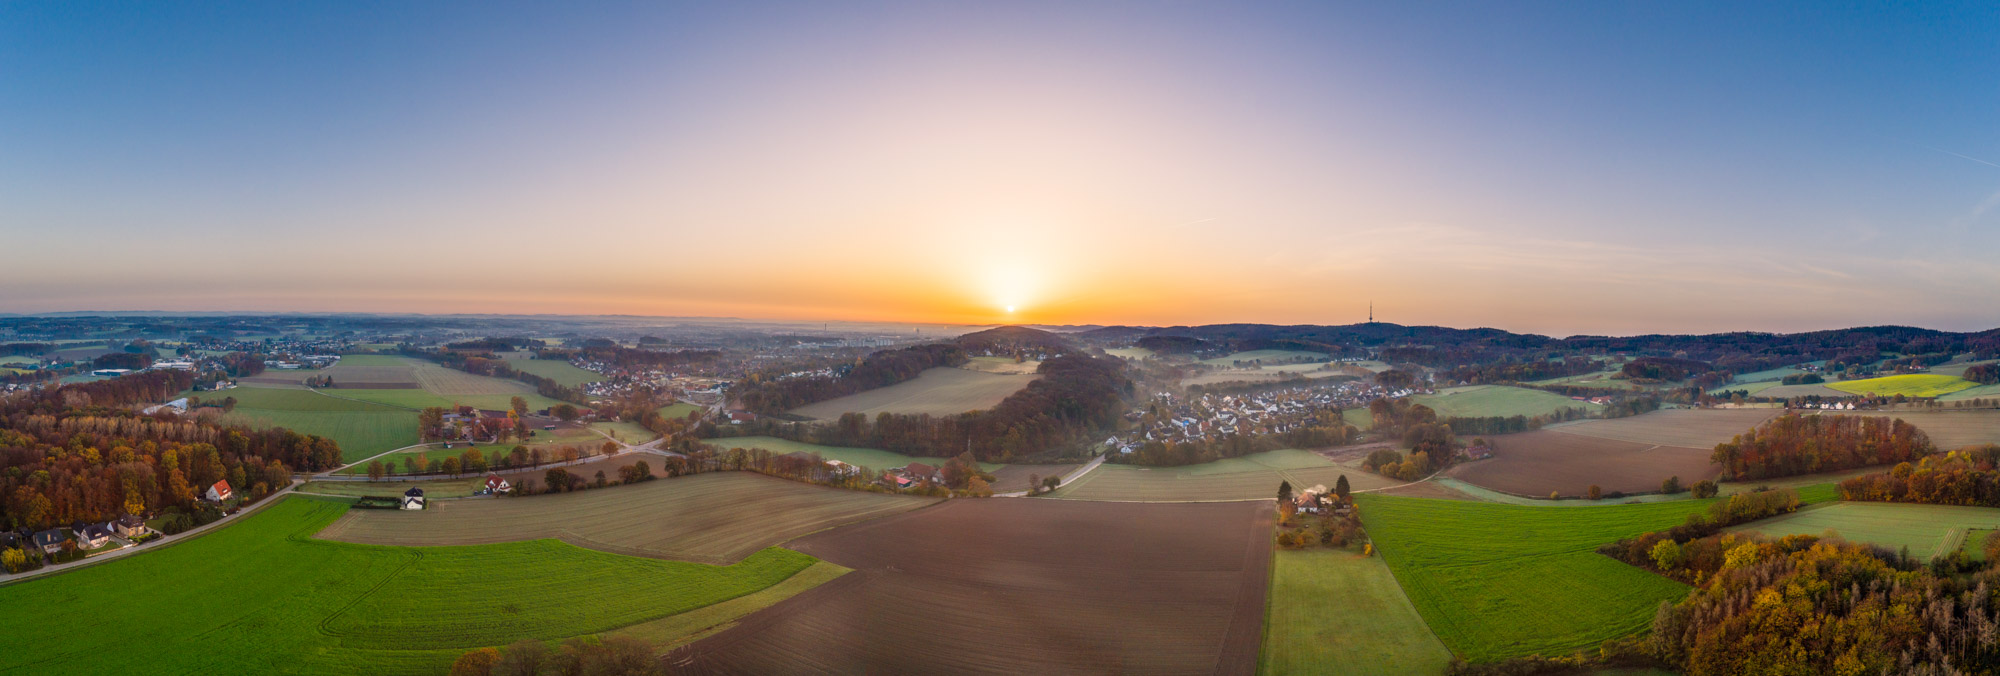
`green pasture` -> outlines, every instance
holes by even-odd
[[[659,408],[658,412],[663,418],[680,419],[685,419],[688,414],[692,412],[702,410],[702,407],[686,402],[678,402]]]
[[[1830,532],[1850,541],[1867,543],[1898,550],[1907,546],[1913,556],[1923,559],[1958,549],[1970,531],[2000,528],[2000,509],[1979,507],[1861,502],[1837,502],[1754,522],[1731,529],[1755,532],[1774,537],[1797,534],[1824,535]]]
[[[766,549],[730,567],[607,554],[549,540],[487,545],[410,548],[334,543],[311,537],[348,510],[347,501],[294,496],[220,530],[149,552],[0,588],[0,607],[25,610],[0,614],[0,636],[21,649],[0,651],[0,671],[47,673],[171,673],[442,674],[463,651],[528,639],[549,641],[603,632],[684,613],[767,589],[814,564],[815,558],[786,549]]]
[[[1456,654],[1475,663],[1531,654],[1556,655],[1594,648],[1605,640],[1647,631],[1660,601],[1681,599],[1687,586],[1594,552],[1603,543],[1680,524],[1688,514],[1704,510],[1711,500],[1686,500],[1580,509],[1554,509],[1482,502],[1412,498],[1359,494],[1357,500],[1367,531],[1411,601],[1441,641]]]
[[[1524,388],[1493,385],[1474,385],[1444,389],[1432,394],[1414,395],[1410,400],[1436,410],[1440,418],[1459,417],[1500,417],[1545,415],[1567,408],[1593,410],[1601,407],[1544,391]]]
[[[508,359],[507,364],[517,370],[550,379],[566,387],[577,387],[587,383],[605,380],[602,374],[579,368],[565,361],[549,359]]]
[[[1221,357],[1202,360],[1202,363],[1215,366],[1228,367],[1233,366],[1235,362],[1261,361],[1268,365],[1310,360],[1323,361],[1329,359],[1329,355],[1325,353],[1295,350],[1264,349],[1239,352]]]
[[[1275,552],[1259,673],[1270,674],[1344,673],[1434,675],[1442,673],[1452,656],[1426,625],[1380,557],[1361,557],[1356,550],[1315,549]]]

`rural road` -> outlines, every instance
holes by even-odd
[[[1108,456],[1100,455],[1084,465],[1062,477],[1057,488],[1067,485],[1103,464]],[[1025,497],[1029,494],[1026,490],[994,495],[994,497]]]
[[[99,563],[137,553],[154,550],[190,539],[235,522],[270,505],[280,501],[287,491],[273,494],[233,514],[172,536],[164,536],[159,540],[150,543],[126,547],[75,561],[45,566],[34,571],[16,574],[0,574],[0,585],[4,585]],[[295,489],[304,482],[295,477],[288,489]]]

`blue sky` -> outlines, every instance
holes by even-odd
[[[1973,4],[1908,6],[1754,3],[1142,3],[450,4],[446,3],[0,4],[0,233],[24,255],[0,271],[0,312],[100,309],[612,312],[927,321],[1344,323],[1372,299],[1395,321],[1566,333],[1805,329],[1890,322],[1969,330],[2000,325],[2000,124],[2000,8]]]

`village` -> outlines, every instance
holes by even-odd
[[[1363,408],[1376,399],[1393,399],[1432,392],[1423,381],[1406,388],[1390,388],[1364,380],[1322,384],[1306,384],[1263,392],[1230,395],[1212,394],[1185,396],[1159,391],[1147,404],[1129,411],[1124,418],[1136,425],[1132,429],[1104,439],[1103,446],[1128,455],[1147,442],[1182,443],[1218,439],[1235,435],[1254,436],[1284,434],[1302,427],[1335,419],[1346,409]]]

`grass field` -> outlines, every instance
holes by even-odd
[[[722,472],[562,494],[482,500],[439,501],[420,511],[356,510],[324,531],[324,538],[357,543],[414,546],[468,545],[550,538],[593,549],[624,554],[724,564],[807,533],[932,505],[934,499],[833,489],[742,472]]]
[[[1191,466],[1152,468],[1121,464],[1106,464],[1050,494],[1051,498],[1093,501],[1151,501],[1164,502],[1262,499],[1275,497],[1280,484],[1288,481],[1298,490],[1318,484],[1333,486],[1341,475],[1347,476],[1353,490],[1364,490],[1404,483],[1354,468],[1340,465],[1311,452],[1285,449]]]
[[[383,456],[378,459],[392,469],[391,474],[404,473],[404,462],[406,458],[413,459],[419,456],[425,457],[431,471],[436,471],[438,464],[448,457],[462,457],[466,450],[475,450],[490,460],[491,453],[497,451],[503,454],[510,452],[514,444],[494,445],[482,445],[474,447],[468,447],[462,443],[454,443],[453,448],[445,449],[440,441],[420,447]],[[364,475],[368,472],[365,462],[338,470],[335,474],[348,475]],[[589,446],[589,450],[595,454],[597,448],[594,444]]]
[[[1679,524],[1687,514],[1705,509],[1710,500],[1687,500],[1579,509],[1557,509],[1467,501],[1391,497],[1363,494],[1356,497],[1367,530],[1414,606],[1448,649],[1472,662],[1532,654],[1552,655],[1593,648],[1605,640],[1647,630],[1660,601],[1681,599],[1687,586],[1595,553],[1595,547],[1618,539]]]
[[[658,413],[665,418],[683,419],[691,412],[701,410],[701,407],[691,403],[683,402],[677,402],[658,409]]]
[[[1986,540],[1997,529],[1967,529],[1959,550],[1972,560],[1977,561],[1985,561],[1984,544]]]
[[[579,368],[565,361],[536,359],[517,359],[509,358],[506,363],[517,370],[550,379],[566,387],[576,387],[586,383],[605,380],[602,374]]]
[[[637,422],[597,422],[588,424],[592,428],[610,434],[621,442],[634,445],[646,443],[660,437]]]
[[[851,572],[848,568],[824,561],[820,561],[777,584],[747,595],[691,611],[618,629],[607,635],[634,637],[645,641],[661,654],[692,641],[729,629],[744,617]]]
[[[1343,673],[1435,675],[1443,672],[1453,656],[1432,633],[1380,557],[1361,557],[1356,551],[1323,549],[1276,552],[1258,673],[1265,674],[1302,674],[1322,672],[1337,666]]]
[[[860,412],[872,417],[881,412],[912,414],[948,415],[991,408],[1038,377],[1034,375],[1008,375],[985,373],[959,368],[941,367],[926,370],[915,379],[794,409],[792,414],[829,421],[849,412]]]
[[[1475,385],[1441,390],[1436,393],[1412,396],[1411,401],[1434,409],[1440,418],[1459,417],[1501,417],[1546,415],[1565,408],[1593,410],[1601,407],[1540,390],[1494,385]]]
[[[1013,358],[992,356],[973,357],[965,364],[960,366],[964,369],[987,373],[1006,374],[1031,374],[1036,373],[1041,361],[1032,360],[1017,362]]]
[[[333,439],[341,448],[343,461],[353,461],[420,442],[415,413],[410,411],[377,404],[334,398],[311,390],[238,387],[220,392],[187,392],[182,395],[200,396],[206,402],[233,396],[237,401],[235,409],[221,418],[223,422],[256,427],[284,427],[303,434],[315,434]]]
[[[761,448],[779,456],[795,452],[812,453],[817,451],[824,459],[840,461],[877,471],[906,466],[914,461],[941,467],[948,459],[924,456],[907,456],[889,451],[867,448],[831,446],[786,440],[767,436],[749,437],[708,439],[704,441],[721,448]],[[1004,464],[983,462],[979,464],[983,470],[990,472],[1004,468]]]
[[[1977,399],[2000,399],[2000,384],[1984,385],[1961,390],[1940,396],[1938,400],[1947,402]]]
[[[464,650],[528,639],[552,640],[598,633],[691,611],[769,588],[814,564],[813,557],[774,548],[727,567],[619,556],[586,550],[549,540],[469,547],[417,549],[343,544],[312,539],[311,535],[347,512],[345,501],[292,497],[227,528],[151,552],[52,576],[0,587],[0,608],[43,608],[42,612],[0,613],[0,632],[11,645],[35,648],[0,651],[0,670],[45,673],[168,673],[439,674]],[[146,649],[133,649],[132,640],[144,636]],[[61,598],[60,612],[46,603]]]
[[[1938,554],[1956,550],[1971,530],[2000,528],[2000,509],[1975,507],[1861,502],[1837,502],[1750,523],[1730,530],[1751,531],[1774,537],[1796,534],[1821,535],[1831,531],[1850,541],[1870,543],[1894,549],[1908,547],[1912,555],[1926,560]]]
[[[1866,379],[1827,383],[1826,387],[1848,393],[1887,396],[1900,394],[1910,397],[1934,397],[1976,387],[1978,384],[1956,376],[1935,374],[1905,374]]]

